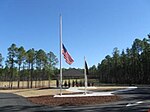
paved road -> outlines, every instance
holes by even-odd
[[[63,112],[61,111],[67,112],[65,111],[80,112],[148,112],[148,111],[150,108],[150,87],[140,87],[138,88],[133,90],[127,91],[122,91],[114,93],[115,94],[122,96],[123,98],[121,101],[110,103],[100,105],[82,106],[61,106],[55,107],[43,106],[32,104],[22,97],[18,96],[14,94],[8,94],[0,93],[0,111],[11,111],[18,112],[16,111],[27,112],[38,112],[45,111],[43,112],[53,111],[57,112],[59,111]]]
[[[36,108],[41,108],[42,111],[42,106],[40,106],[32,104],[29,102],[24,98],[20,96],[14,94],[8,93],[0,93],[0,112],[6,112],[4,111],[9,112],[13,112],[11,111],[18,112],[16,111],[27,112],[36,111]]]

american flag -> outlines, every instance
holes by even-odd
[[[69,54],[67,50],[64,45],[63,43],[62,46],[62,54],[63,54],[66,61],[70,66],[74,61],[70,55]]]

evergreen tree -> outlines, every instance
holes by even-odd
[[[14,71],[16,60],[17,51],[18,49],[15,44],[12,44],[8,49],[8,54],[7,61],[6,61],[8,66],[10,69],[10,87],[11,89],[13,85]]]

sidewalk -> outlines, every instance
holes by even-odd
[[[102,91],[98,92],[95,92],[91,90],[96,90],[100,89],[100,87],[96,88],[98,87],[88,87],[87,90],[84,90],[84,87],[72,87],[68,89],[66,89],[66,91],[75,92],[81,92],[81,94],[75,94],[61,95],[56,95],[53,97],[80,97],[95,96],[113,96],[114,94],[113,93],[122,91],[126,91],[131,90],[136,88],[138,87],[127,87],[123,89],[122,87],[118,87],[119,90],[110,91],[106,92],[100,92]]]

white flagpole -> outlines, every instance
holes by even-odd
[[[62,95],[62,55],[61,57],[62,53],[62,16],[60,14],[60,95]]]
[[[87,93],[87,74],[85,62],[86,62],[85,57],[84,58],[84,71],[85,83],[85,96]]]

